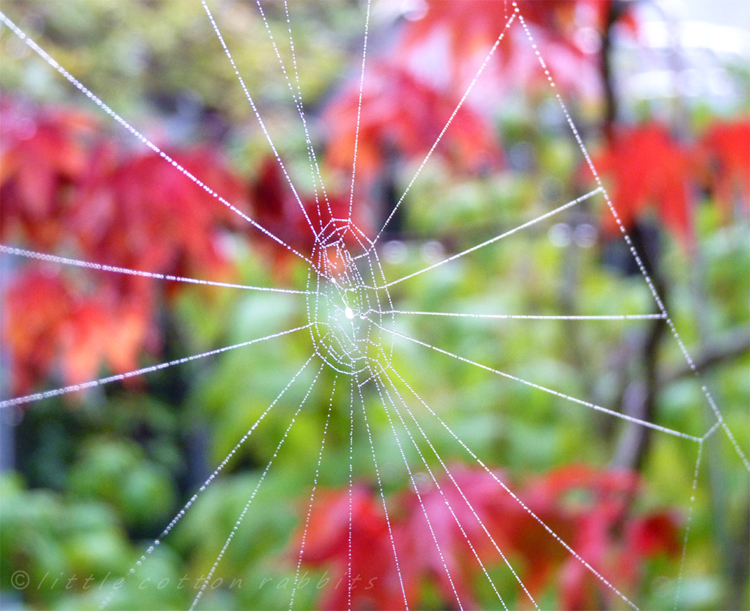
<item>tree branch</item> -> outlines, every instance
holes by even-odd
[[[694,359],[694,363],[698,372],[703,372],[750,353],[750,326],[740,327],[726,333],[723,337],[708,344]],[[659,383],[662,387],[674,382],[682,378],[690,376],[693,372],[692,368],[687,364],[673,369],[660,376]]]

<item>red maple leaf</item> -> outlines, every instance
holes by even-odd
[[[347,608],[350,558],[353,573],[367,575],[375,585],[369,592],[352,590],[352,608],[392,609],[403,606],[402,581],[410,607],[420,606],[420,583],[430,578],[447,604],[455,605],[457,596],[466,608],[477,608],[473,584],[481,576],[477,556],[489,566],[500,562],[497,547],[516,565],[528,593],[535,597],[553,584],[559,588],[562,609],[596,608],[604,601],[614,601],[615,592],[593,574],[581,559],[601,573],[607,581],[627,593],[640,582],[642,560],[662,553],[674,554],[678,548],[675,516],[665,512],[631,516],[630,505],[641,482],[636,474],[574,466],[553,471],[517,488],[518,499],[514,498],[495,481],[503,476],[456,465],[450,468],[452,477],[440,476],[436,484],[420,484],[420,497],[411,488],[388,500],[392,542],[380,501],[372,490],[360,485],[353,487],[351,501],[348,490],[326,491],[312,515],[307,533],[304,562],[332,570],[331,583],[340,583],[339,588],[326,593],[320,600],[321,608]],[[572,556],[538,521],[542,521],[575,550],[579,557]],[[395,569],[394,546],[399,559],[401,581]],[[353,526],[351,552],[349,544],[349,517]]]
[[[20,104],[7,99],[0,102],[0,198],[0,232],[3,239],[21,239],[42,250],[55,246],[66,236],[68,215],[75,199],[76,187],[86,179],[92,161],[89,144],[97,123],[87,115],[74,111],[45,109],[36,113],[25,112]]]
[[[357,152],[357,175],[371,178],[387,160],[397,154],[408,159],[423,159],[430,150],[458,105],[459,98],[433,87],[402,67],[390,63],[377,65],[367,72],[363,92]],[[435,151],[459,170],[473,172],[497,166],[502,158],[491,124],[470,108],[465,106],[458,111]],[[323,119],[329,137],[326,153],[328,165],[351,173],[359,103],[359,82],[339,94],[326,112]]]
[[[96,293],[86,298],[80,298],[71,310],[63,327],[60,340],[61,362],[66,383],[75,384],[96,378],[102,365],[106,365],[112,373],[124,373],[138,368],[138,358],[146,345],[152,329],[151,313],[152,289],[149,282],[138,278],[125,293],[102,284]]]
[[[221,228],[246,223],[215,198],[188,179],[157,155],[151,153],[116,163],[101,162],[101,171],[86,186],[78,201],[70,230],[77,236],[81,251],[93,260],[103,263],[173,275],[206,275],[215,279],[227,273],[227,262],[220,249]],[[213,151],[202,149],[186,152],[171,153],[174,160],[239,208],[244,207],[244,187]],[[96,156],[100,160],[108,157],[105,149]]]
[[[3,335],[10,353],[14,394],[28,393],[41,381],[58,372],[65,385],[79,384],[99,377],[100,368],[105,364],[112,373],[124,373],[137,368],[139,355],[146,344],[151,328],[150,297],[149,283],[141,278],[135,280],[127,295],[104,284],[96,284],[93,292],[85,292],[70,279],[45,266],[23,270],[9,285],[3,311]]]
[[[14,393],[27,393],[37,381],[48,375],[58,351],[58,345],[55,340],[60,336],[61,330],[73,300],[70,292],[59,276],[37,270],[19,277],[8,286],[3,309],[3,335],[7,348],[12,356],[10,360]]]
[[[457,41],[459,34],[463,33],[468,41],[474,38],[483,38],[483,46],[495,40],[515,11],[514,3],[504,0],[462,0],[462,2],[453,2],[442,0],[426,0],[426,14],[409,23],[406,44],[412,44],[425,37],[432,35],[435,28],[445,28],[449,30],[457,57],[463,51]],[[546,2],[540,2],[533,0],[515,0],[520,12],[528,23],[533,24],[551,35],[565,39],[581,53],[580,43],[574,40],[575,31],[583,25],[590,25],[600,30],[604,28],[611,8],[612,0],[558,0]]]
[[[744,204],[746,211],[750,211],[750,118],[741,118],[731,121],[715,121],[710,125],[697,145],[697,153],[706,171],[707,183],[714,191],[719,202],[727,213],[731,211],[736,200],[740,199]]]
[[[396,57],[411,65],[423,65],[437,54],[448,55],[448,73],[451,90],[463,92],[492,46],[505,29],[508,22],[515,13],[513,3],[502,0],[463,0],[459,3],[441,0],[426,0],[426,14],[405,24],[403,42]],[[561,0],[546,2],[534,0],[518,0],[517,5],[558,85],[582,93],[595,94],[601,91],[598,54],[613,4],[611,0]],[[521,82],[526,89],[532,80],[546,85],[546,76],[540,67],[528,37],[516,14],[516,22],[496,50],[494,80],[504,87],[513,82]],[[617,17],[633,31],[637,28],[629,13],[625,12]]]
[[[350,496],[348,491],[320,491],[312,510],[305,540],[303,559],[307,564],[316,565],[324,564],[329,567],[330,575],[324,585],[319,603],[320,609],[398,609],[405,603],[401,583],[410,601],[417,596],[416,572],[408,568],[413,559],[404,525],[391,520],[390,532],[381,501],[364,485],[354,485]],[[398,549],[400,572],[396,569],[393,549],[394,544]],[[349,586],[351,582],[351,608],[349,604]],[[294,548],[299,550],[301,538]],[[351,515],[351,545],[350,540],[350,511]]]
[[[669,229],[685,244],[691,244],[693,235],[690,182],[694,171],[694,162],[688,149],[674,139],[665,127],[655,122],[635,127],[621,127],[615,131],[612,141],[593,160],[594,165],[611,187],[612,203],[626,230],[632,227],[635,221],[651,212],[665,228]],[[603,226],[605,232],[615,235],[619,230],[614,217],[609,210],[604,210]],[[586,168],[583,173],[591,175]]]
[[[52,254],[61,249],[78,259],[167,275],[231,279],[232,268],[220,245],[223,231],[248,224],[154,153],[131,157],[120,151],[114,142],[93,138],[95,122],[84,114],[52,109],[29,111],[7,99],[0,103],[2,134],[0,154],[0,215],[3,242],[18,242]],[[3,321],[12,358],[15,392],[24,393],[58,370],[64,384],[75,384],[97,378],[103,366],[118,374],[138,368],[138,357],[153,335],[152,313],[159,285],[144,277],[93,272],[86,283],[76,282],[78,276],[31,268],[23,269],[11,284]],[[204,149],[172,153],[175,161],[234,204],[242,208],[246,189],[215,152]],[[187,285],[176,283],[165,286],[168,296]]]
[[[630,507],[635,494],[641,486],[640,478],[634,472],[597,470],[586,466],[574,465],[548,473],[531,486],[530,493],[546,497],[548,503],[556,504],[569,513],[575,525],[572,537],[567,541],[578,555],[620,591],[629,592],[638,584],[644,559],[662,554],[675,554],[678,549],[676,518],[665,512],[643,515],[630,515]],[[617,594],[577,558],[567,555],[560,567],[561,606],[566,609],[579,610],[609,606],[616,601]]]

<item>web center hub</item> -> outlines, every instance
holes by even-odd
[[[393,307],[375,248],[365,234],[350,221],[345,219],[332,219],[317,237],[311,258],[314,265],[308,274],[307,289],[307,310],[314,351],[334,370],[349,375],[377,375],[390,365],[393,340]]]

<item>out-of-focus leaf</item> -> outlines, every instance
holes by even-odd
[[[750,118],[740,118],[732,121],[716,121],[710,125],[697,146],[698,155],[703,163],[708,183],[715,193],[724,210],[730,212],[737,197],[741,198],[745,209],[750,212]]]
[[[638,127],[623,127],[617,130],[611,143],[594,158],[594,164],[605,179],[611,182],[613,204],[626,230],[631,228],[637,220],[650,211],[685,244],[691,244],[693,239],[693,227],[691,207],[690,180],[693,174],[693,163],[689,150],[677,142],[661,124],[649,123]],[[618,223],[607,208],[602,222],[604,230],[613,235],[619,234]]]
[[[93,136],[98,122],[88,114],[77,111],[48,108],[36,113],[23,109],[20,103],[7,99],[0,99],[0,183],[0,235],[4,240],[11,238],[27,240],[33,247],[43,249],[49,248],[68,238],[68,223],[74,201],[75,188],[87,179],[92,161],[89,141]]]
[[[407,70],[392,63],[381,63],[370,70],[363,90],[361,116],[359,110],[359,82],[342,92],[327,110],[324,119],[328,135],[327,161],[332,167],[351,171],[355,136],[359,127],[357,154],[357,173],[370,179],[396,155],[415,160],[423,157],[428,153],[455,110],[460,98],[440,90],[421,80]],[[457,169],[476,172],[498,166],[502,158],[498,143],[489,122],[469,107],[463,106],[455,116],[436,151],[451,162]]]
[[[333,580],[344,585],[325,592],[319,600],[320,608],[340,608],[348,603],[348,581],[360,576],[351,591],[352,605],[388,609],[403,604],[402,582],[409,606],[420,606],[421,592],[417,586],[427,576],[433,576],[443,601],[456,604],[456,595],[468,609],[476,607],[474,579],[479,577],[478,557],[485,563],[500,563],[497,547],[510,557],[522,559],[523,572],[520,577],[529,595],[536,597],[553,585],[559,588],[560,609],[587,609],[604,599],[612,599],[615,593],[584,565],[581,558],[603,575],[607,581],[627,593],[639,584],[642,560],[662,554],[675,554],[679,547],[675,516],[665,512],[630,515],[630,498],[642,484],[636,473],[599,470],[577,465],[555,470],[521,485],[509,483],[518,496],[513,498],[496,480],[507,482],[507,476],[455,465],[450,469],[452,477],[441,476],[434,485],[426,476],[418,484],[419,496],[410,488],[389,501],[389,523],[374,492],[360,484],[349,490],[320,492],[306,532],[303,560],[311,565],[330,567]],[[579,557],[572,556],[538,521],[539,519],[578,552]],[[395,562],[393,547],[399,560],[400,577]]]

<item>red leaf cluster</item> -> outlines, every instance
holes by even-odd
[[[690,241],[692,234],[692,216],[688,181],[691,174],[692,161],[688,150],[674,140],[662,124],[649,123],[642,126],[632,128],[622,127],[617,130],[610,145],[594,159],[594,164],[601,173],[612,180],[612,199],[619,216],[626,228],[631,227],[635,220],[653,208],[664,226],[685,241]],[[606,210],[603,223],[604,230],[612,234],[618,229],[613,215]]]
[[[424,580],[431,579],[447,606],[455,606],[457,594],[465,608],[479,608],[473,584],[483,578],[477,557],[487,566],[505,565],[496,548],[500,548],[533,598],[552,586],[558,590],[561,609],[594,609],[617,595],[582,563],[583,559],[611,584],[626,593],[638,586],[643,560],[662,554],[675,554],[678,550],[676,518],[664,511],[638,515],[630,513],[631,501],[640,485],[637,474],[572,466],[550,472],[522,485],[513,485],[517,499],[503,489],[488,472],[456,465],[450,469],[452,478],[445,476],[438,479],[439,486],[420,484],[420,495],[409,489],[388,500],[388,521],[379,495],[361,483],[350,490],[324,491],[315,502],[304,542],[303,561],[312,566],[325,567],[331,576],[318,604],[321,609],[391,609],[404,607],[404,592],[410,607],[419,607]],[[540,523],[539,519],[581,556],[576,559]],[[528,604],[528,596],[519,587],[519,604]],[[399,571],[394,560],[394,547],[399,561]],[[503,474],[495,474],[503,482]]]
[[[55,368],[64,384],[78,384],[94,378],[102,364],[106,364],[113,373],[123,373],[137,368],[137,356],[146,341],[149,330],[150,306],[147,295],[125,299],[111,290],[101,289],[91,295],[81,294],[66,278],[47,269],[32,269],[17,276],[8,288],[3,315],[4,336],[12,355],[13,384],[15,393],[28,392],[39,380],[47,378]]]
[[[537,81],[547,87],[547,79],[519,17],[509,30],[505,27],[515,10],[513,3],[502,0],[464,0],[457,2],[426,0],[423,12],[403,21],[401,34],[390,56],[367,68],[359,113],[360,79],[352,79],[347,88],[337,95],[324,116],[327,137],[326,163],[337,169],[351,170],[356,131],[359,127],[357,172],[371,178],[387,164],[424,158],[442,132],[486,57],[500,35],[505,33],[481,79],[452,120],[435,152],[447,160],[454,170],[473,172],[496,167],[503,159],[493,126],[487,115],[498,92],[516,84],[526,89]],[[598,54],[613,4],[612,0],[561,0],[553,2],[518,0],[519,9],[539,48],[543,48],[558,85],[591,94],[601,93],[600,58]],[[627,12],[617,17],[634,29],[635,23]]]
[[[345,220],[350,218],[350,197],[339,194],[319,191],[317,196],[300,196],[298,201],[284,176],[277,158],[269,156],[261,163],[258,175],[251,187],[251,207],[253,219],[278,238],[304,256],[310,257],[316,243],[316,235],[326,228],[333,219]],[[257,242],[258,246],[268,251],[273,260],[277,275],[284,276],[289,262],[297,257],[290,250],[269,238],[264,237]],[[360,196],[352,204],[352,222],[368,236],[369,228]],[[348,233],[343,236],[349,247],[355,247],[353,233]],[[250,237],[257,238],[261,235],[254,229],[248,229]]]
[[[94,133],[96,124],[89,116],[77,112],[50,110],[34,115],[23,112],[17,105],[7,99],[0,99],[0,189],[0,226],[3,238],[20,236],[34,248],[43,249],[52,248],[63,240],[71,211],[75,204],[76,190],[88,179],[91,158],[88,144]]]
[[[744,202],[745,209],[750,212],[750,119],[745,118],[728,121],[716,121],[710,125],[697,145],[697,153],[703,162],[703,166],[706,170],[706,184],[713,189],[718,200],[728,212],[731,211],[733,203],[739,199]]]
[[[0,153],[0,237],[4,243],[93,262],[168,275],[223,278],[232,272],[218,245],[222,228],[236,222],[227,208],[153,153],[134,155],[96,134],[99,126],[92,118],[79,112],[54,109],[31,110],[6,99],[0,103],[2,134]],[[56,370],[66,384],[75,384],[97,377],[102,366],[117,374],[137,368],[138,356],[154,335],[152,310],[157,303],[163,285],[144,277],[106,273],[63,272],[54,264],[34,264],[20,268],[10,282],[3,314],[3,329],[11,359],[14,393],[25,393]],[[228,199],[236,201],[242,199],[244,187],[213,152],[206,150],[173,153],[173,158]],[[169,291],[185,286],[177,282]]]
[[[451,88],[456,91],[464,90],[515,11],[514,3],[506,0],[463,0],[459,2],[446,2],[442,0],[427,0],[425,15],[404,25],[403,60],[419,64],[419,55],[425,56],[439,47],[447,56]],[[517,0],[518,8],[538,47],[543,49],[547,64],[554,74],[557,84],[564,89],[590,95],[600,93],[598,54],[613,4],[612,0],[557,0],[553,1]],[[540,66],[517,14],[516,22],[496,50],[492,65],[496,72],[495,79],[504,82],[518,81],[525,89],[533,82],[546,83],[546,77]],[[637,27],[628,12],[617,17],[632,31]]]
[[[610,185],[613,204],[626,230],[631,228],[636,221],[651,213],[687,247],[693,244],[693,194],[699,186],[704,185],[712,189],[720,204],[729,212],[736,201],[742,201],[746,210],[750,208],[750,120],[745,118],[726,122],[714,122],[697,142],[679,142],[663,125],[652,122],[637,126],[616,128],[606,146],[593,159],[594,165]],[[608,210],[604,212],[603,227],[606,233],[614,234],[619,231],[614,217]],[[588,167],[581,171],[590,177]]]
[[[355,139],[359,119],[359,136],[357,148],[357,174],[371,179],[393,155],[408,159],[423,157],[430,151],[458,104],[460,97],[438,89],[421,80],[408,70],[393,63],[380,63],[369,70],[364,84],[361,114],[359,110],[359,83],[352,83],[349,88],[337,96],[323,118],[328,136],[326,160],[331,167],[351,172]],[[462,171],[474,172],[497,166],[502,157],[492,126],[486,119],[468,107],[464,107],[456,114],[435,152],[450,161],[452,167]]]
[[[453,58],[459,58],[473,47],[487,48],[493,44],[515,11],[514,2],[503,0],[464,0],[459,3],[440,0],[426,0],[426,15],[409,23],[405,38],[406,46],[413,45],[434,34],[436,29],[446,29],[451,42],[450,46]],[[563,41],[578,53],[586,53],[580,41],[575,38],[576,30],[585,25],[604,30],[613,0],[557,0],[550,2],[539,2],[535,0],[516,0],[516,4],[527,23],[537,27],[549,37]]]
[[[245,222],[205,191],[194,184],[158,155],[150,153],[110,164],[94,161],[102,167],[82,191],[68,231],[77,238],[79,247],[91,260],[167,274],[219,278],[228,276],[227,262],[219,249],[219,229]],[[196,149],[188,152],[171,152],[170,156],[190,173],[199,177],[230,202],[242,201],[244,188],[240,180],[228,171],[214,152],[207,149]],[[103,150],[99,157],[107,155]]]

